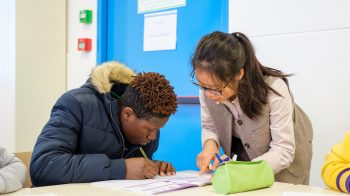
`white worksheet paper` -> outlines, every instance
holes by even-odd
[[[97,186],[109,188],[117,190],[136,192],[148,194],[157,194],[172,191],[178,190],[191,187],[202,186],[206,185],[211,184],[211,174],[205,174],[199,175],[199,172],[195,171],[183,171],[175,173],[177,175],[167,176],[157,176],[153,179],[137,180],[115,180],[95,182],[91,184],[94,186]]]

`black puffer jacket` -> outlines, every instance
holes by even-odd
[[[110,92],[112,85],[110,81],[119,81],[120,83],[129,84],[132,79],[133,72],[123,65],[115,62],[103,64],[92,71],[90,78],[82,87],[70,91],[62,95],[52,109],[50,118],[38,138],[33,151],[30,169],[30,174],[33,185],[38,186],[69,183],[89,182],[125,178],[126,171],[125,164],[125,158],[136,157],[142,156],[138,149],[141,146],[131,145],[126,145],[126,141],[121,131],[119,112],[119,107],[116,99],[112,98]],[[156,140],[142,147],[150,158],[157,149],[159,140],[159,134]]]

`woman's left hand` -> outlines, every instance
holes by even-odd
[[[158,166],[159,171],[158,172],[159,175],[161,176],[168,175],[166,176],[175,175],[176,173],[176,171],[172,164],[167,162],[159,161],[155,161]]]

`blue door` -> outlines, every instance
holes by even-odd
[[[186,1],[186,6],[175,8],[177,11],[177,39],[176,50],[143,52],[143,43],[144,14],[137,14],[137,0],[99,0],[98,17],[98,63],[109,61],[119,61],[126,64],[136,71],[147,71],[158,72],[166,76],[175,89],[176,94],[180,97],[178,110],[176,114],[172,116],[167,124],[161,131],[161,136],[160,145],[156,153],[153,158],[157,160],[164,160],[172,163],[178,171],[182,170],[197,169],[196,164],[196,156],[201,150],[201,141],[200,108],[198,102],[198,89],[190,83],[189,78],[191,70],[191,56],[195,48],[197,43],[201,37],[213,31],[223,31],[227,32],[228,26],[228,0],[190,0]],[[182,100],[186,100],[188,96],[195,99],[197,104],[183,104]]]

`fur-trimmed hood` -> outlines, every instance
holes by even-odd
[[[90,79],[92,84],[96,88],[99,93],[106,93],[110,92],[112,87],[115,82],[125,84],[129,84],[133,80],[133,76],[137,75],[136,74],[136,73],[125,65],[121,63],[117,62],[106,62],[97,67],[93,69],[90,75]]]

